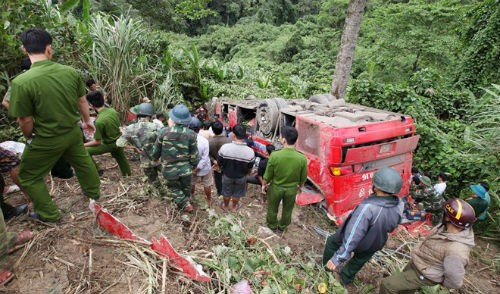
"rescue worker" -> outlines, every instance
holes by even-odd
[[[120,119],[116,109],[105,107],[103,94],[99,91],[92,91],[87,94],[86,97],[89,102],[98,114],[98,115],[94,123],[96,130],[94,135],[94,139],[84,144],[84,145],[91,156],[108,153],[116,160],[123,176],[131,176],[131,169],[122,147],[118,147],[116,144],[116,140],[121,136],[120,127]],[[98,168],[97,164],[94,160],[97,169]]]
[[[150,157],[150,154],[155,143],[161,127],[151,121],[151,119],[155,114],[153,105],[150,103],[142,103],[131,108],[130,107],[130,112],[137,115],[138,121],[135,123],[131,124],[124,129],[123,133],[116,142],[117,147],[122,148],[129,144],[133,146],[140,155],[140,166],[147,177],[149,183],[153,184],[156,188],[160,188],[160,183],[158,179],[158,163],[154,162]]]
[[[431,220],[433,225],[436,225],[440,223],[442,207],[444,200],[442,196],[433,188],[430,178],[426,176],[422,176],[420,179],[420,189],[415,191],[411,191],[410,194],[416,203],[421,203],[420,208],[422,208],[427,212],[431,213]]]
[[[467,198],[466,202],[472,206],[478,219],[478,220],[482,221],[486,219],[486,215],[491,201],[488,191],[489,191],[489,185],[483,181],[482,183],[474,185],[469,185],[472,192],[472,197]]]
[[[71,167],[63,158],[59,158],[59,159],[54,166],[51,171],[51,176],[64,179],[68,179],[73,177],[74,175],[73,171]],[[20,69],[21,67],[21,74],[30,69],[31,65],[31,60],[27,57],[22,59]],[[2,106],[7,110],[9,109],[9,104],[11,93],[11,87],[9,86],[7,93],[6,93],[2,102]],[[10,219],[7,215],[4,210],[5,219]]]
[[[85,95],[85,86],[75,69],[51,61],[53,52],[51,44],[53,39],[44,29],[32,28],[21,33],[22,50],[28,55],[32,63],[31,69],[20,75],[12,81],[12,91],[9,112],[10,116],[18,118],[19,125],[28,143],[23,154],[19,172],[19,179],[21,186],[33,201],[34,212],[30,213],[30,217],[45,221],[57,221],[60,217],[60,212],[48,192],[44,179],[50,170],[61,156],[74,168],[83,191],[86,196],[96,199],[99,197],[99,189],[100,183],[97,171],[90,156],[83,146],[82,133],[78,125],[81,114],[82,120],[82,128],[88,132],[96,131],[89,117],[89,108]]]
[[[96,91],[100,89],[100,85],[93,79],[91,78],[86,81],[87,91],[88,92]]]
[[[267,202],[268,200],[266,221],[269,228],[279,233],[283,232],[291,222],[292,213],[295,203],[297,192],[302,189],[307,178],[307,160],[306,156],[295,149],[295,144],[298,137],[298,132],[294,127],[286,126],[281,129],[280,141],[283,146],[282,150],[272,152],[267,163],[263,178],[262,193],[267,192]],[[281,218],[279,222],[277,217],[279,208],[281,201],[283,204]]]
[[[357,273],[362,267],[374,254],[377,251],[384,247],[388,237],[388,233],[392,232],[400,223],[402,216],[403,202],[394,195],[398,194],[402,186],[402,176],[395,170],[388,167],[384,167],[373,174],[373,194],[363,200],[351,213],[335,234],[328,237],[323,255],[323,263],[329,271],[340,271],[340,282],[348,288],[353,281]]]
[[[197,165],[199,161],[199,157],[197,145],[197,134],[190,130],[187,126],[191,120],[191,116],[188,108],[184,105],[176,105],[169,113],[168,127],[161,129],[152,150],[152,159],[156,160],[160,159],[162,173],[167,182],[168,191],[170,196],[180,209],[187,212],[193,211],[193,207],[189,201],[191,190],[192,171]]]
[[[202,126],[201,122],[197,117],[192,117],[189,126],[190,129],[194,131],[197,135],[197,146],[200,160],[197,166],[193,171],[191,196],[194,196],[195,191],[195,187],[197,183],[202,183],[204,191],[207,201],[208,206],[211,206],[212,201],[211,197],[213,181],[212,168],[210,159],[209,154],[209,143],[207,139],[200,134],[200,130]]]
[[[447,201],[444,205],[444,212],[441,225],[434,228],[428,236],[414,247],[411,253],[411,259],[402,272],[396,273],[384,279],[381,284],[379,293],[383,294],[398,293],[412,293],[424,286],[432,286],[438,284],[450,289],[457,289],[462,286],[465,274],[465,267],[468,265],[470,249],[475,245],[472,225],[476,219],[473,208],[466,202],[461,199],[454,198]]]

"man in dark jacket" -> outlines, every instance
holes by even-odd
[[[373,255],[377,251],[384,247],[388,237],[388,233],[394,230],[400,222],[403,207],[403,203],[395,194],[399,193],[402,185],[402,179],[400,173],[391,168],[385,167],[376,172],[373,177],[373,194],[369,197],[363,200],[352,212],[337,232],[329,237],[326,242],[323,257],[323,263],[329,271],[339,270],[341,282],[345,287],[352,283],[356,274],[362,267]],[[350,253],[355,253],[352,257]]]

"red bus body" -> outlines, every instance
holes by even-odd
[[[305,189],[297,198],[297,203],[302,205],[323,201],[329,217],[340,225],[355,206],[372,193],[372,176],[380,167],[389,166],[399,171],[403,179],[403,186],[398,196],[404,196],[408,194],[412,163],[412,152],[416,148],[419,138],[416,134],[412,117],[352,104],[345,104],[341,108],[323,106],[302,100],[286,100],[286,107],[282,101],[277,126],[292,125],[298,130],[299,137],[295,148],[306,155],[308,159],[308,180],[315,189]],[[263,136],[259,129],[259,120],[266,115],[259,111],[262,100],[218,102],[214,104],[215,111],[227,126],[232,127],[238,123],[244,123],[254,141],[254,150],[265,156],[265,145],[272,143],[276,145],[279,132],[275,131],[271,136]],[[310,111],[316,107],[322,107],[321,111]],[[271,103],[273,99],[266,99],[267,103]]]

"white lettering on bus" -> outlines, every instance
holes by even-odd
[[[359,198],[364,197],[365,193],[365,188],[361,188],[359,192],[359,197],[361,197]]]
[[[362,179],[363,181],[372,179],[373,177],[373,173],[366,173],[362,175]]]

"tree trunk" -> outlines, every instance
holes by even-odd
[[[341,44],[339,52],[337,56],[335,70],[333,78],[331,95],[338,99],[344,99],[345,94],[349,78],[356,45],[356,43],[364,10],[367,0],[350,0],[348,8],[348,12],[345,21],[343,33],[341,39]]]

